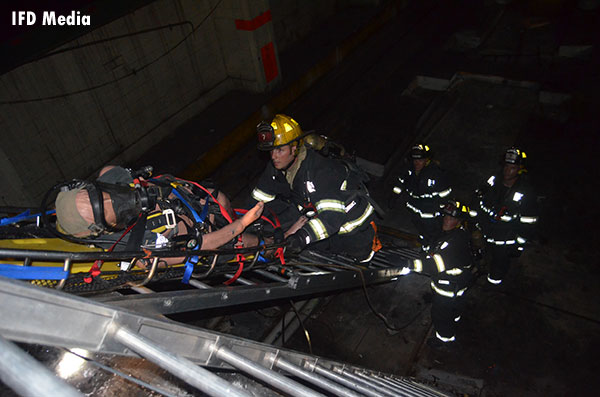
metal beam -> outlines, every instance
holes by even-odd
[[[282,299],[289,299],[313,295],[328,292],[333,292],[361,286],[363,281],[361,276],[358,271],[343,271],[332,273],[292,276],[287,283],[272,283],[254,286],[219,287],[210,289],[163,292],[153,294],[121,297],[102,297],[101,302],[140,312],[151,314],[169,314],[234,306],[243,304],[263,302]],[[389,268],[385,269],[370,269],[362,271],[365,284],[372,284],[386,282],[401,275],[402,268]]]

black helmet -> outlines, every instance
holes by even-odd
[[[525,152],[515,147],[511,147],[505,151],[504,158],[504,163],[516,165],[520,165],[524,166],[527,157]]]
[[[427,159],[432,157],[432,153],[428,145],[421,143],[419,144],[415,144],[411,149],[410,154],[410,158],[413,159]]]
[[[469,217],[470,210],[469,207],[463,204],[458,201],[448,201],[444,206],[442,210],[442,214],[451,216],[457,218],[461,219],[465,219]]]

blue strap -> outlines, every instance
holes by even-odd
[[[20,222],[24,220],[31,219],[38,217],[42,214],[41,213],[31,214],[30,215],[30,210],[27,210],[22,213],[13,217],[9,217],[0,219],[0,226],[16,223]],[[54,214],[56,210],[50,210],[45,213],[48,215]]]
[[[196,222],[200,223],[204,222],[205,214],[202,218],[192,207],[177,190],[175,187],[172,191],[172,193],[184,203],[192,213]],[[204,209],[203,211],[203,215],[205,213]],[[207,199],[207,203],[208,205],[208,201]]]
[[[258,256],[257,261],[260,262],[268,262],[268,260],[262,256],[262,252],[258,252],[257,254]],[[261,240],[258,245],[260,245],[258,246],[264,245],[264,240]]]
[[[46,280],[59,280],[67,278],[70,272],[64,270],[60,267],[49,267],[27,266],[4,264],[0,264],[0,276],[16,279],[33,280],[33,279]]]
[[[193,256],[188,259],[185,263],[185,270],[184,274],[182,278],[182,283],[187,284],[188,284],[194,269],[194,265],[198,263],[199,257],[197,256]]]
[[[209,196],[207,196],[205,201],[205,205],[204,206],[201,214],[200,217],[202,221],[203,222],[208,214],[209,206]]]

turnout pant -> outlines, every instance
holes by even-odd
[[[437,338],[445,342],[453,341],[455,337],[456,327],[461,315],[463,302],[463,297],[457,296],[452,298],[441,295],[432,290],[433,294],[431,313],[432,321]]]
[[[495,284],[499,284],[505,277],[509,270],[511,259],[515,257],[515,252],[518,252],[514,245],[505,246],[493,244],[488,244],[487,247],[491,255],[490,267],[488,277],[488,282]]]
[[[360,261],[366,259],[370,256],[373,246],[373,240],[375,236],[375,232],[372,226],[367,222],[359,228],[359,230],[346,234],[336,234],[326,239],[322,240],[310,245],[309,248],[312,248],[333,253],[345,254]]]

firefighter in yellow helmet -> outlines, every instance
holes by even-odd
[[[325,157],[303,144],[303,139],[306,135],[296,121],[287,115],[278,114],[270,121],[261,122],[257,127],[258,149],[270,152],[271,161],[267,165],[251,195],[254,201],[263,201],[282,218],[282,225],[286,225],[286,221],[294,225],[284,234],[290,251],[299,251],[308,245],[316,249],[346,254],[362,261],[369,261],[377,248],[373,243],[376,236],[374,228],[374,209],[369,200],[368,193],[357,177],[341,162],[335,159]]]

